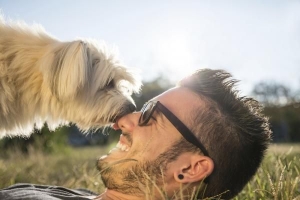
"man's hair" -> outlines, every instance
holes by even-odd
[[[204,104],[200,109],[195,109],[191,116],[192,120],[188,125],[192,131],[204,145],[208,152],[209,156],[214,161],[214,169],[212,173],[208,178],[208,184],[204,193],[199,194],[199,198],[215,196],[222,193],[221,199],[228,199],[233,197],[239,193],[256,172],[262,160],[271,138],[271,132],[269,126],[268,120],[262,113],[262,108],[257,101],[251,98],[239,97],[238,92],[234,87],[237,81],[231,78],[230,74],[222,70],[203,69],[195,72],[195,73],[181,80],[177,86],[187,88],[199,95],[200,98]]]

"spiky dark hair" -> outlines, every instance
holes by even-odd
[[[271,138],[271,132],[269,126],[268,120],[262,113],[262,108],[257,101],[251,98],[243,97],[239,97],[238,92],[234,88],[237,81],[232,78],[231,74],[223,70],[218,70],[204,69],[195,72],[195,73],[181,80],[178,84],[179,87],[185,87],[198,94],[205,104],[204,109],[196,110],[192,114],[193,119],[190,126],[192,132],[196,134],[200,141],[203,143],[214,163],[214,171],[209,177],[209,181],[203,197],[201,192],[201,198],[206,197],[211,197],[223,193],[220,198],[224,199],[228,199],[233,197],[239,193],[256,172],[262,160]]]

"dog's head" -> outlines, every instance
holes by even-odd
[[[118,118],[135,110],[135,105],[131,96],[132,92],[138,92],[141,86],[141,82],[138,74],[134,71],[124,66],[116,59],[114,54],[105,45],[92,40],[80,41],[70,42],[58,42],[50,46],[48,51],[41,62],[41,69],[44,79],[44,85],[50,88],[51,93],[61,105],[61,112],[58,117],[67,118],[66,120],[76,123],[82,129],[86,130],[103,126],[115,121]]]

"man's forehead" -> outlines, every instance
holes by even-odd
[[[177,104],[177,106],[179,102],[180,99],[182,103],[197,103],[201,102],[200,96],[199,96],[188,88],[180,87],[175,87],[166,91],[152,99],[153,100],[159,101],[163,103]]]
[[[194,109],[198,108],[203,105],[203,101],[201,101],[201,99],[197,94],[186,88],[180,87],[175,87],[170,89],[158,96],[153,99],[154,100],[159,101],[180,119],[184,121],[184,119],[192,113]]]

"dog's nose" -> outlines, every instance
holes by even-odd
[[[130,104],[129,107],[129,111],[132,112],[136,111],[136,106],[134,104]]]
[[[129,102],[131,103],[126,104],[118,114],[117,112],[117,115],[111,118],[110,121],[114,123],[118,122],[117,121],[117,120],[126,115],[134,112],[135,110],[136,112],[136,107],[133,103]]]

